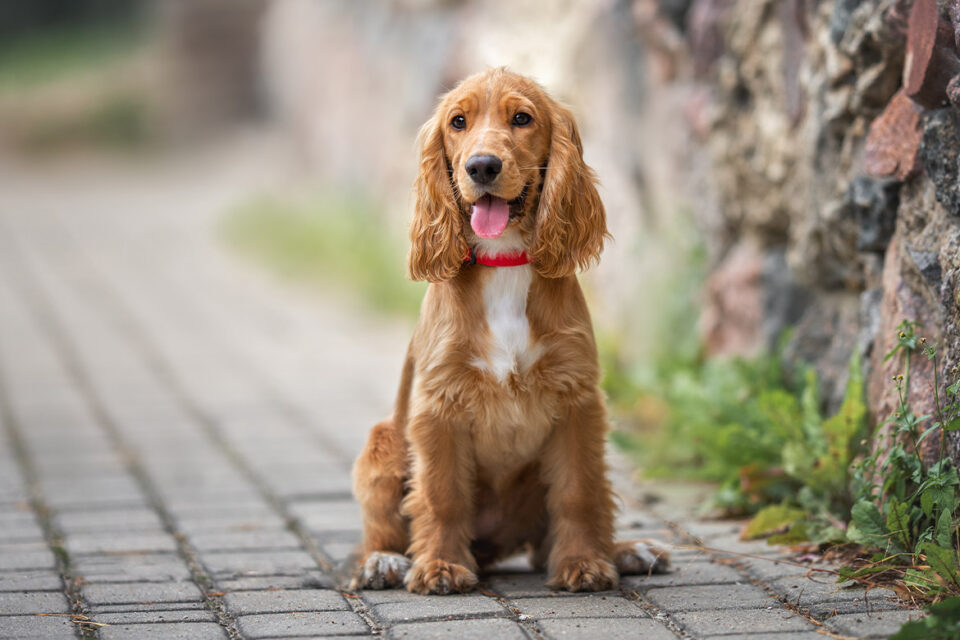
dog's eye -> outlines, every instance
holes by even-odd
[[[519,112],[513,116],[512,125],[519,126],[526,126],[532,122],[532,117],[528,114],[523,112]]]
[[[450,124],[453,128],[458,130],[462,130],[466,128],[466,121],[465,117],[461,115],[456,115],[458,116],[453,117]]]

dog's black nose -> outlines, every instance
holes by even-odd
[[[502,168],[502,162],[500,158],[492,155],[476,155],[469,158],[465,165],[465,169],[472,180],[478,184],[484,185],[493,182],[499,174]]]

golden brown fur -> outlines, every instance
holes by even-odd
[[[655,559],[635,543],[614,544],[614,507],[604,459],[606,420],[592,327],[584,298],[574,272],[597,260],[606,234],[604,209],[596,190],[594,173],[583,161],[580,138],[572,115],[532,81],[499,68],[473,76],[445,96],[420,134],[421,156],[409,260],[410,276],[431,281],[410,346],[393,417],[375,426],[354,470],[355,492],[364,512],[363,562],[354,586],[383,588],[404,584],[415,593],[466,591],[475,586],[477,568],[526,548],[535,566],[548,568],[550,586],[574,591],[608,589],[617,583],[618,571],[661,571],[668,562],[664,551],[655,547]],[[498,239],[478,238],[469,221],[470,205],[486,193],[511,201],[516,216]],[[480,247],[488,253],[525,249],[534,262],[528,267],[489,267],[462,263],[469,247]],[[465,162],[477,154],[496,155],[503,165],[495,181],[483,186],[466,175]],[[524,317],[505,319],[507,329],[492,329],[501,295],[525,303]],[[530,115],[533,122],[520,127],[512,120],[519,111]],[[450,125],[458,115],[466,120],[463,130]]]

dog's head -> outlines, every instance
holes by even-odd
[[[525,249],[538,272],[546,277],[562,277],[597,260],[606,234],[605,213],[596,189],[594,173],[583,161],[580,137],[571,112],[548,96],[537,83],[501,68],[471,76],[442,98],[433,116],[420,131],[420,166],[415,185],[415,210],[411,233],[412,246],[409,258],[409,271],[412,278],[436,282],[455,277],[470,247],[482,247],[487,254]]]

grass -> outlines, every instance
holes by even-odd
[[[405,276],[405,241],[384,223],[375,205],[359,193],[322,192],[297,198],[290,197],[260,196],[231,210],[225,222],[225,234],[231,244],[264,263],[277,274],[294,280],[338,286],[348,293],[353,293],[374,309],[406,317],[416,317],[426,284],[410,282]]]
[[[107,65],[122,60],[140,49],[146,41],[144,29],[134,22],[128,20],[122,21],[93,23],[85,25],[71,25],[28,32],[0,43],[0,91],[20,90]]]

